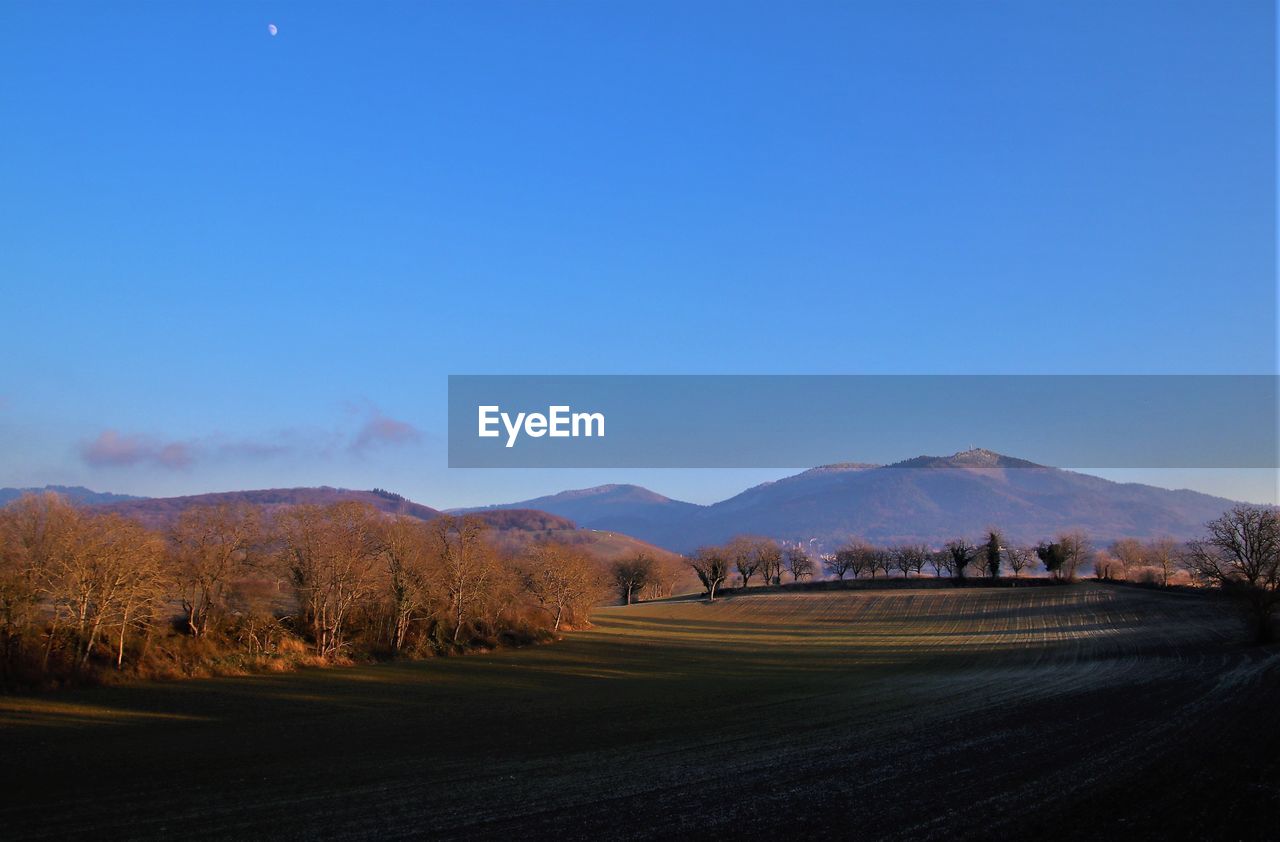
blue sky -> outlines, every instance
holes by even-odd
[[[149,495],[301,484],[388,487],[435,506],[494,502],[604,481],[637,481],[690,500],[714,500],[779,471],[449,471],[445,466],[445,392],[448,373],[1259,373],[1276,371],[1275,214],[1275,14],[1270,2],[1167,2],[556,3],[6,3],[0,9],[0,258],[7,363],[0,371],[0,486],[69,483]],[[1252,498],[1275,499],[1274,472],[1131,472],[1123,476]]]

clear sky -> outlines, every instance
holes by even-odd
[[[0,486],[66,483],[150,495],[309,484],[391,488],[433,506],[497,502],[606,481],[634,481],[699,502],[717,499],[779,471],[449,471],[445,466],[445,392],[448,373],[1259,373],[1276,371],[1275,210],[1275,13],[1271,2],[656,2],[308,3],[5,3],[0,6],[0,274],[5,362],[0,369]],[[1125,477],[1274,501],[1275,475],[1170,472]]]

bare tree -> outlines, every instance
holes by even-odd
[[[965,579],[965,570],[974,559],[977,553],[976,549],[962,538],[949,541],[946,547],[955,576],[960,579]]]
[[[1122,567],[1118,559],[1107,549],[1101,549],[1094,552],[1093,557],[1093,566],[1095,578],[1102,581],[1110,581],[1120,577]]]
[[[119,587],[114,603],[112,625],[117,628],[115,664],[117,670],[123,668],[127,638],[130,630],[136,629],[148,633],[157,618],[165,599],[167,582],[163,572],[164,545],[161,538],[136,524],[127,521],[126,532],[118,538],[123,541]]]
[[[787,568],[793,577],[793,581],[798,581],[802,578],[807,578],[812,576],[814,569],[814,562],[804,548],[798,546],[788,549],[786,556]]]
[[[1273,616],[1280,605],[1280,511],[1241,504],[1206,525],[1208,536],[1188,544],[1185,565],[1197,580],[1220,588],[1236,602],[1252,627],[1254,639],[1261,644],[1273,639]]]
[[[1058,542],[1062,547],[1064,558],[1062,569],[1067,580],[1072,581],[1076,579],[1079,568],[1086,564],[1092,553],[1092,549],[1086,533],[1080,531],[1072,531],[1058,535]]]
[[[923,575],[923,569],[930,557],[930,551],[927,545],[922,544],[912,545],[912,563],[914,572],[918,576]]]
[[[582,551],[558,543],[544,543],[533,546],[524,574],[525,587],[553,619],[552,631],[558,632],[565,618],[570,616],[576,623],[585,621],[591,604],[600,593],[600,577],[594,564]],[[629,563],[643,562],[646,567],[651,566],[651,560],[643,555]]]
[[[1010,569],[1014,572],[1014,579],[1018,578],[1023,570],[1028,567],[1034,554],[1030,548],[1023,546],[1013,546],[1006,549],[1006,555]]]
[[[945,549],[941,550],[933,551],[929,554],[929,562],[935,572],[935,577],[940,578],[944,570],[949,576],[954,575],[954,571],[949,550]]]
[[[72,540],[62,546],[55,560],[57,570],[53,600],[55,611],[66,611],[74,625],[76,641],[74,660],[77,671],[86,668],[104,631],[111,628],[117,618],[123,617],[120,634],[121,648],[130,620],[126,604],[136,605],[132,592],[138,587],[139,568],[152,562],[153,553],[158,552],[155,536],[140,525],[117,515],[95,515],[80,518]]]
[[[487,525],[477,517],[469,515],[461,517],[442,516],[429,523],[429,531],[435,568],[439,571],[439,578],[449,601],[453,644],[459,643],[464,628],[475,615],[496,572],[496,562],[492,550],[483,540]]]
[[[780,586],[783,569],[783,557],[781,549],[776,542],[771,539],[763,538],[757,540],[755,549],[759,564],[759,570],[763,577],[766,585],[772,584]]]
[[[56,560],[72,539],[80,518],[77,511],[58,494],[47,493],[24,495],[0,511],[0,658],[0,670],[6,671],[14,667],[37,633],[42,601],[50,599],[57,587],[52,578]],[[57,615],[51,627],[46,656],[57,632]]]
[[[671,596],[678,582],[685,573],[685,569],[680,563],[669,557],[659,557],[654,563],[650,578],[646,586],[647,599],[658,599]]]
[[[709,546],[700,548],[688,558],[688,562],[706,589],[709,601],[714,601],[716,591],[728,576],[729,568],[727,553],[720,547]]]
[[[838,580],[843,580],[845,576],[854,570],[858,551],[851,547],[843,547],[824,561],[824,569],[827,574],[836,576]]]
[[[405,517],[397,517],[383,524],[380,537],[380,550],[386,569],[386,590],[389,613],[389,640],[393,652],[402,652],[407,645],[414,622],[426,619],[429,615],[433,595],[429,573],[428,549],[430,542],[427,525],[416,519]]]
[[[874,546],[862,541],[854,541],[850,546],[854,554],[852,571],[855,577],[859,577],[865,572],[874,577],[878,551]]]
[[[304,620],[312,634],[317,655],[324,658],[336,657],[344,646],[345,623],[354,606],[372,591],[373,572],[383,548],[377,528],[378,512],[369,505],[355,502],[341,502],[327,506],[297,506],[282,513],[278,519],[282,558],[292,580]]]
[[[885,548],[877,548],[874,553],[872,558],[875,569],[882,571],[886,577],[889,577],[894,567],[895,560],[892,552]]]
[[[739,536],[730,540],[726,546],[726,550],[741,578],[743,588],[748,587],[751,579],[760,569],[762,562],[760,556],[758,545],[759,540],[745,536]]]
[[[892,561],[894,567],[901,572],[904,578],[909,578],[913,566],[910,557],[910,549],[904,546],[890,547],[887,551]]]
[[[225,609],[224,600],[226,592],[248,559],[250,553],[259,539],[259,520],[257,511],[247,506],[223,506],[195,506],[183,512],[170,532],[172,566],[189,633],[195,637],[203,637],[208,633],[210,622]]]
[[[1182,549],[1177,542],[1170,538],[1161,538],[1150,541],[1144,549],[1144,555],[1148,563],[1157,568],[1160,572],[1162,587],[1168,587],[1171,577],[1181,561]]]
[[[614,561],[611,567],[612,577],[621,597],[626,605],[632,604],[634,595],[647,584],[652,574],[654,566],[653,558],[642,553],[632,558]]]
[[[911,573],[915,572],[918,576],[923,568],[928,552],[926,547],[919,545],[906,545],[895,548],[892,552],[894,563],[898,570],[902,572],[905,578],[910,578]]]
[[[1110,553],[1118,566],[1121,577],[1125,579],[1131,579],[1140,568],[1147,564],[1147,554],[1146,547],[1139,541],[1130,537],[1113,542],[1110,548]]]

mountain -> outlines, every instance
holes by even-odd
[[[426,520],[439,516],[438,510],[410,501],[396,494],[380,490],[364,491],[323,487],[234,491],[165,498],[144,498],[93,505],[99,510],[115,512],[139,521],[153,528],[167,526],[176,521],[183,511],[194,506],[244,504],[256,506],[269,512],[290,506],[307,504],[324,505],[345,501],[365,502],[384,512],[411,516]]]
[[[824,466],[746,490],[732,498],[707,506],[662,504],[667,498],[630,485],[629,498],[658,500],[643,509],[644,518],[612,519],[609,504],[580,508],[610,494],[597,488],[539,498],[538,506],[553,512],[566,505],[577,506],[602,528],[617,529],[681,553],[740,534],[764,535],[781,540],[810,542],[829,549],[854,536],[879,543],[922,542],[938,545],[957,536],[975,540],[986,527],[999,527],[1011,541],[1030,544],[1068,529],[1083,529],[1099,544],[1121,537],[1153,538],[1166,535],[1183,540],[1201,534],[1204,523],[1234,505],[1233,501],[1187,490],[1169,490],[1141,484],[1122,483],[1051,467],[981,449],[944,456],[922,456],[889,465],[843,464]]]
[[[323,505],[346,501],[365,502],[386,513],[412,517],[427,521],[440,517],[440,511],[381,489],[367,491],[319,487],[237,491],[168,498],[142,498],[86,503],[99,511],[115,512],[139,521],[153,528],[163,528],[175,522],[184,510],[196,506],[232,504],[252,504],[270,513],[291,506],[308,504]],[[503,507],[474,513],[489,525],[494,543],[507,549],[518,550],[537,541],[551,540],[579,547],[598,561],[605,562],[642,553],[657,557],[672,556],[670,552],[633,537],[608,531],[580,528],[573,520],[558,514],[524,508]]]
[[[764,535],[781,540],[811,542],[827,550],[854,536],[880,543],[921,542],[938,545],[957,536],[976,540],[987,527],[998,527],[1012,542],[1033,543],[1069,529],[1084,529],[1098,545],[1120,537],[1185,539],[1201,534],[1204,524],[1235,504],[1231,500],[1191,491],[1115,482],[976,448],[949,456],[922,456],[889,465],[850,463],[822,466],[751,488],[724,501],[706,506],[675,500],[636,485],[606,485],[480,509],[452,510],[479,514],[490,523],[496,541],[514,548],[547,537],[582,546],[602,561],[641,552],[659,555],[658,547],[681,553],[740,534]],[[84,505],[133,517],[155,527],[170,524],[188,506],[242,502],[272,510],[291,505],[360,500],[382,511],[430,520],[441,512],[383,490],[361,491],[323,487],[243,491],[170,498],[130,498],[74,488],[49,487]]]
[[[81,486],[46,485],[42,488],[0,488],[0,506],[4,506],[26,494],[51,492],[59,494],[74,503],[88,505],[146,499],[129,495],[104,492],[97,492]]]
[[[700,510],[702,506],[672,499],[636,485],[612,484],[560,493],[518,502],[479,508],[455,510],[461,513],[482,513],[513,509],[532,509],[544,511],[568,518],[586,528],[619,532],[635,535],[663,529],[670,523],[678,522]]]

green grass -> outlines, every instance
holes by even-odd
[[[1258,836],[1280,801],[1275,764],[1280,748],[1273,712],[1265,730],[1235,724],[1273,704],[1280,687],[1280,652],[1240,648],[1234,621],[1209,599],[1089,585],[1067,588],[751,594],[706,603],[673,601],[602,610],[592,631],[571,634],[556,645],[416,663],[85,690],[33,698],[0,697],[0,746],[10,758],[0,815],[6,838],[113,835],[223,837],[235,835],[354,838],[372,835],[623,837],[797,832],[870,838],[1026,835],[1081,839],[1124,824],[1166,838]]]

